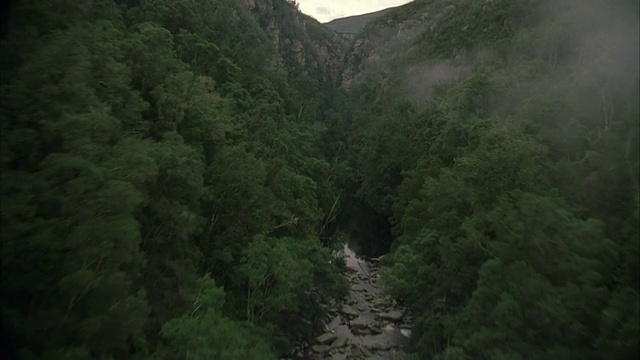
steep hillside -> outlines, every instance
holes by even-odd
[[[474,1],[419,0],[396,9],[368,24],[347,53],[343,83],[346,90],[336,95],[332,133],[338,134],[334,147],[343,149],[342,162],[351,178],[343,183],[352,198],[344,200],[344,231],[376,256],[391,248],[381,270],[393,293],[412,308],[415,322],[412,347],[417,359],[633,359],[639,356],[640,320],[639,275],[639,147],[638,2],[625,0],[555,1],[506,0]],[[372,221],[386,222],[392,231],[370,230]]]
[[[346,17],[332,20],[332,21],[322,24],[337,33],[349,39],[352,39],[361,32],[368,23],[386,14],[395,8],[388,8],[376,12],[353,16]]]
[[[309,74],[316,75],[330,86],[336,85],[339,80],[339,73],[342,68],[343,52],[347,44],[342,38],[327,29],[314,19],[299,12],[297,8],[290,2],[285,0],[243,0],[248,9],[261,27],[268,35],[275,47],[278,55],[273,62],[287,69],[301,69]]]
[[[2,31],[0,77],[0,258],[0,312],[3,356],[10,359],[277,359],[287,355],[294,345],[313,338],[327,311],[322,305],[347,293],[339,262],[333,261],[334,244],[326,224],[339,206],[340,190],[330,179],[331,167],[323,141],[327,132],[323,122],[327,90],[332,87],[342,46],[337,36],[301,14],[286,0],[235,1],[149,0],[87,1],[20,1]]]
[[[639,4],[633,0],[421,0],[377,14],[333,23],[353,30],[367,22],[351,43],[298,11],[293,0],[42,0],[19,2],[2,29],[0,79],[0,345],[7,358],[57,360],[287,359],[312,349],[308,357],[369,358],[409,352],[407,359],[564,359],[573,360],[636,359],[640,356],[640,165]],[[323,332],[332,313],[331,329],[355,329],[368,340]],[[339,256],[346,242],[371,262]],[[345,279],[345,261],[350,263],[351,295]],[[409,333],[409,348],[396,351]]]
[[[348,87],[364,77],[374,77],[380,82],[388,82],[390,75],[400,69],[406,72],[402,79],[431,85],[444,81],[455,80],[458,74],[464,72],[467,62],[461,59],[484,44],[495,43],[507,38],[525,24],[526,20],[536,16],[524,9],[532,8],[521,1],[508,4],[501,2],[454,2],[446,0],[416,1],[397,8],[372,22],[357,36],[346,61],[346,70],[343,76],[343,86]]]

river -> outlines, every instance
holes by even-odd
[[[411,317],[407,309],[399,305],[396,300],[384,294],[383,287],[378,273],[377,259],[366,260],[359,257],[346,243],[342,253],[345,259],[347,268],[346,277],[350,284],[349,295],[339,303],[330,304],[329,317],[325,325],[325,332],[319,335],[304,358],[318,360],[349,360],[353,359],[388,360],[399,360],[403,358],[403,349],[411,335]]]

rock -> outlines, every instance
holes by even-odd
[[[357,306],[356,304],[356,309],[362,312],[366,311],[367,310],[367,306],[362,304],[358,304]]]
[[[332,349],[341,348],[342,348],[346,346],[348,342],[348,338],[346,337],[337,337],[330,345]]]
[[[353,290],[360,293],[367,293],[367,290],[365,288],[359,287],[355,287],[354,285]]]
[[[349,322],[350,327],[355,328],[365,328],[371,325],[371,321],[363,317],[358,317],[358,318]]]
[[[381,308],[385,308],[389,306],[390,305],[390,301],[386,299],[376,299],[373,301],[373,305],[376,307]]]
[[[357,311],[352,307],[348,305],[344,304],[343,305],[341,309],[341,312],[345,315],[349,316],[356,317],[359,315]]]
[[[365,347],[369,350],[374,352],[379,351],[389,350],[392,346],[387,342],[383,342],[377,341],[369,344],[365,344]]]
[[[381,319],[393,321],[398,321],[402,319],[404,314],[400,311],[398,310],[394,310],[389,312],[383,313],[381,313],[378,315]]]
[[[330,343],[333,341],[337,338],[337,335],[333,333],[329,332],[328,332],[321,335],[316,338],[317,343],[321,344],[325,344]]]
[[[361,354],[366,358],[370,358],[372,355],[370,351],[366,348],[364,347],[360,347],[359,349]]]
[[[371,330],[367,327],[358,327],[352,329],[352,333],[355,335],[367,335],[371,334]]]
[[[326,345],[313,345],[312,347],[312,351],[316,353],[323,353],[328,352],[331,348],[330,346]]]
[[[380,278],[377,264],[367,263],[369,272],[348,268],[344,276],[351,284],[349,288],[349,294],[341,301],[327,300],[330,317],[324,322],[326,331],[315,339],[314,345],[298,346],[301,351],[301,356],[322,359],[342,359],[365,360],[377,356],[395,357],[397,351],[411,334],[410,311],[402,306],[401,302],[384,293],[385,282]],[[298,357],[291,355],[294,359]]]

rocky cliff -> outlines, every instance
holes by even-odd
[[[300,68],[309,75],[315,75],[322,79],[325,84],[339,84],[344,50],[347,45],[346,41],[336,34],[325,27],[314,19],[299,12],[294,3],[286,0],[242,0],[271,39],[277,50],[277,57],[273,59],[274,64],[284,65],[288,68]]]
[[[395,8],[388,8],[376,12],[346,17],[333,20],[324,24],[325,26],[344,37],[351,40],[355,38],[364,28],[369,23],[393,10]]]
[[[432,87],[426,84],[437,84],[457,80],[467,72],[464,62],[441,58],[421,58],[417,49],[434,35],[441,23],[450,21],[456,10],[456,6],[450,1],[415,1],[406,5],[394,8],[371,21],[355,39],[347,53],[341,81],[342,86],[348,88],[366,78],[376,81],[384,86],[395,76],[400,78],[404,88],[403,93],[416,100],[422,100],[431,97]]]

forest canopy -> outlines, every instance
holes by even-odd
[[[327,178],[330,167],[320,142],[326,129],[320,120],[326,69],[314,62],[293,65],[294,54],[277,49],[250,9],[239,1],[107,1],[20,1],[8,18],[0,48],[2,56],[0,109],[1,137],[1,226],[2,290],[1,301],[3,348],[19,359],[275,359],[315,331],[314,322],[324,313],[320,303],[341,295],[345,288],[328,239],[321,240],[322,228],[339,191]],[[307,58],[318,57],[300,23],[277,23],[306,43]],[[283,0],[266,17],[297,18],[296,10]]]
[[[413,327],[409,351],[415,359],[637,359],[640,354],[640,210],[638,32],[638,2],[626,0],[572,0],[416,1],[388,12],[367,25],[350,45],[320,24],[299,13],[293,0],[180,0],[25,0],[17,2],[2,28],[0,43],[0,311],[3,350],[16,359],[279,359],[318,333],[329,302],[342,300],[348,289],[336,254],[346,234],[365,254],[388,254],[380,264],[387,291],[412,311]]]

